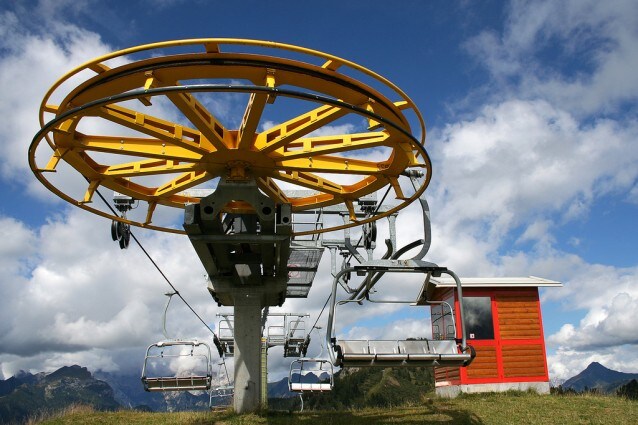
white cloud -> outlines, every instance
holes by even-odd
[[[122,368],[140,367],[146,345],[161,339],[161,317],[165,301],[163,293],[170,289],[158,273],[135,245],[124,251],[110,240],[108,221],[73,208],[65,220],[50,221],[38,232],[5,242],[4,250],[18,254],[2,259],[7,262],[7,272],[0,278],[4,305],[0,312],[0,344],[3,348],[0,359],[5,369],[15,370],[14,363],[22,368],[41,369],[43,358],[60,359],[86,359],[85,365],[95,369],[115,360],[95,360],[109,350],[132,349],[137,355],[118,359]],[[211,325],[215,308],[205,286],[202,267],[198,262],[186,237],[138,231],[138,236],[182,294]],[[175,298],[168,313],[168,331],[172,334],[209,340],[212,336],[181,302]],[[23,231],[25,226],[14,220],[3,219],[3,223],[12,224],[8,228]],[[20,264],[31,264],[26,271]]]
[[[70,24],[66,25],[52,26],[46,36],[33,33],[28,30],[24,16],[5,11],[0,17],[0,84],[3,94],[3,100],[0,104],[0,124],[4,129],[2,140],[5,150],[0,162],[0,174],[5,181],[26,186],[30,192],[46,199],[51,199],[46,189],[33,178],[27,162],[27,149],[33,137],[40,128],[38,121],[40,101],[51,85],[63,74],[79,64],[97,55],[104,54],[110,50],[101,40],[97,34],[86,31]],[[48,157],[40,160],[47,161]]]
[[[513,99],[498,104],[485,106],[475,118],[450,125],[439,132],[431,132],[437,177],[431,191],[434,228],[437,233],[432,252],[446,252],[443,256],[449,263],[462,264],[467,260],[459,246],[474,247],[469,250],[474,259],[497,252],[505,241],[518,226],[525,225],[526,229],[520,240],[536,239],[551,243],[551,236],[543,236],[542,226],[547,230],[559,224],[586,216],[593,202],[600,196],[629,190],[638,176],[638,146],[633,142],[638,135],[638,125],[634,122],[622,123],[604,119],[581,125],[574,116],[543,101],[528,101]]]
[[[505,86],[528,98],[542,98],[576,113],[615,112],[626,102],[635,102],[638,92],[638,77],[634,71],[638,65],[638,52],[635,47],[638,40],[638,9],[635,2],[622,0],[605,2],[575,0],[564,2],[543,0],[530,2],[514,1],[510,4],[503,34],[498,34],[493,31],[484,31],[467,42],[466,49],[483,63],[498,83],[500,94]]]

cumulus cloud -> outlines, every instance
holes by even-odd
[[[6,270],[14,270],[13,274],[5,273],[2,278],[3,299],[8,300],[1,312],[0,344],[4,347],[0,359],[5,370],[15,370],[14,363],[22,368],[39,368],[43,357],[59,359],[79,358],[88,360],[83,364],[100,369],[103,362],[92,361],[101,354],[113,350],[132,349],[138,356],[120,360],[122,368],[138,367],[143,358],[144,348],[151,343],[161,339],[161,320],[165,299],[163,293],[170,289],[140,250],[133,245],[124,252],[108,238],[108,222],[78,210],[72,210],[67,221],[53,221],[29,236],[15,241],[15,245],[30,242],[28,247],[14,256]],[[177,236],[139,232],[139,237],[154,258],[162,263],[163,269],[183,295],[213,327],[215,306],[206,290],[202,266],[198,264],[187,239]],[[183,304],[176,298],[168,312],[168,330],[169,334],[211,340],[211,335]],[[24,263],[33,265],[27,269],[16,266]],[[56,233],[66,228],[64,239]],[[63,240],[65,249],[60,249]],[[21,228],[13,222],[14,228]]]
[[[489,239],[499,238],[523,222],[542,214],[561,213],[563,221],[573,219],[580,203],[591,205],[593,198],[617,190],[628,190],[638,174],[633,166],[638,160],[638,150],[632,142],[638,134],[638,125],[633,123],[623,126],[616,122],[605,120],[582,126],[568,112],[558,109],[544,101],[510,100],[499,104],[486,106],[475,119],[450,125],[434,137],[438,139],[434,149],[438,164],[440,184],[434,200],[443,205],[441,214],[447,218],[446,226],[464,226],[473,222],[477,224],[490,220],[490,228],[476,227],[477,235],[481,233]]]
[[[518,96],[542,98],[576,113],[586,114],[616,111],[627,102],[634,102],[638,94],[638,76],[633,71],[638,64],[638,54],[635,48],[638,37],[638,10],[634,2],[621,0],[602,3],[594,1],[580,1],[554,2],[549,0],[531,2],[515,1],[510,3],[503,33],[484,31],[467,41],[466,47],[488,70],[495,79],[501,94],[504,88],[509,88]]]

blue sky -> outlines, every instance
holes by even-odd
[[[638,308],[638,145],[637,99],[638,95],[638,7],[634,1],[482,1],[326,1],[319,3],[288,1],[107,1],[5,1],[0,7],[0,113],[4,153],[0,161],[0,237],[0,267],[5,271],[0,279],[0,369],[6,378],[20,369],[47,370],[74,362],[96,369],[129,371],[139,367],[138,353],[161,335],[159,320],[165,287],[146,260],[133,248],[124,253],[109,240],[107,221],[60,202],[36,181],[28,167],[26,150],[38,127],[37,108],[48,87],[70,69],[95,56],[134,45],[174,39],[206,37],[252,38],[300,45],[352,60],[390,79],[411,97],[423,113],[428,130],[427,147],[434,164],[434,176],[429,191],[434,237],[430,258],[455,270],[462,276],[539,276],[564,282],[564,288],[543,292],[545,334],[550,348],[549,365],[553,379],[568,378],[594,360],[617,370],[638,372],[637,338]],[[211,317],[218,311],[206,292],[198,262],[186,238],[138,230],[137,234],[202,313]],[[388,313],[387,323],[365,320],[379,312],[373,309],[347,326],[389,336],[408,325],[404,315]],[[318,313],[325,299],[329,279],[319,278],[309,300],[288,302],[282,310]],[[175,306],[174,330],[202,335],[201,325]],[[270,361],[273,371],[286,369],[282,359]],[[400,238],[410,239],[409,229],[399,229]],[[328,272],[327,253],[321,270]]]

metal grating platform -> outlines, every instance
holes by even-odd
[[[323,248],[291,248],[290,255],[288,262],[288,276],[286,297],[295,298],[303,298],[307,297],[311,287],[319,265],[323,252]]]

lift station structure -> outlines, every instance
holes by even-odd
[[[402,90],[381,75],[345,59],[310,49],[267,41],[232,39],[192,39],[143,45],[111,53],[86,62],[63,76],[45,95],[40,108],[40,128],[29,148],[29,164],[36,177],[52,192],[76,206],[112,220],[112,235],[124,249],[130,238],[130,226],[187,235],[209,276],[208,290],[217,304],[233,307],[234,409],[239,412],[256,410],[261,402],[260,355],[263,309],[284,304],[286,299],[307,297],[325,247],[331,252],[334,275],[326,340],[332,366],[465,366],[475,357],[462,328],[445,342],[411,338],[401,341],[340,341],[334,329],[339,305],[372,301],[373,288],[383,276],[395,273],[422,273],[426,282],[433,276],[449,274],[462,290],[457,276],[446,268],[423,260],[430,246],[429,215],[424,194],[432,175],[431,162],[424,145],[426,127],[417,106]],[[416,200],[422,207],[425,237],[403,248],[396,247],[394,222],[398,212]],[[388,218],[390,233],[382,258],[374,259],[377,219]],[[105,208],[94,200],[101,187],[114,192],[116,210]],[[172,208],[184,209],[182,229],[173,225]],[[151,383],[159,391],[167,383],[180,390],[179,381],[161,380]],[[361,228],[360,242],[351,241],[350,228]],[[400,257],[412,248],[421,247],[414,257],[406,259]],[[338,253],[352,259],[335,268]],[[205,377],[184,390],[209,385]],[[217,335],[214,340],[221,355],[225,352]],[[342,231],[341,238],[323,238]],[[347,294],[343,300],[337,299],[342,288]]]

